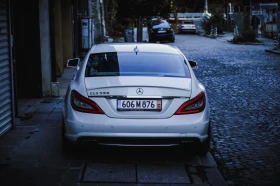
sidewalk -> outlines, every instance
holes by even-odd
[[[262,37],[264,36],[259,36],[257,39],[261,42],[259,43],[253,43],[247,42],[249,43],[243,43],[246,45],[265,45],[266,49],[263,51],[268,52],[280,55],[280,47],[279,49],[275,49],[274,40],[270,38]],[[227,41],[229,42],[230,41],[233,39],[233,33],[231,32],[224,32],[224,34],[218,35],[217,39]],[[242,46],[242,43],[241,44]]]
[[[68,160],[61,152],[61,137],[60,133],[61,123],[61,114],[63,103],[63,96],[65,95],[68,83],[72,80],[72,76],[76,69],[65,68],[64,74],[56,80],[59,82],[59,90],[60,96],[56,97],[40,98],[19,99],[18,102],[19,107],[18,112],[18,117],[16,117],[16,129],[10,131],[0,139],[0,186],[35,186],[39,185],[54,186],[59,185],[63,176],[73,183],[77,183],[75,179],[79,179],[74,176],[73,172],[77,172],[83,166],[77,162],[74,166],[73,161]]]
[[[73,75],[76,70],[75,68],[65,68],[62,76],[57,78],[57,82],[59,82],[58,87],[59,85],[59,97],[45,98],[30,98],[26,99],[22,98],[18,100],[18,115],[19,117],[15,119],[17,120],[16,123],[19,124],[21,120],[25,120],[30,118],[31,116],[32,118],[32,111],[41,103],[45,101],[45,102],[49,99],[62,99],[66,92],[67,88],[68,85],[71,80]]]

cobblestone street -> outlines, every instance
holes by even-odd
[[[220,171],[230,184],[241,185],[276,185],[280,183],[280,120],[279,114],[280,108],[280,55],[265,52],[265,49],[273,49],[273,40],[264,38],[264,45],[237,45],[229,43],[226,39],[221,38],[213,39],[196,35],[185,34],[187,35],[176,35],[176,41],[173,45],[178,46],[186,55],[190,59],[197,61],[199,66],[195,71],[197,76],[203,84],[207,87],[210,100],[212,114],[211,118],[213,138],[212,141],[212,153],[217,162]]]

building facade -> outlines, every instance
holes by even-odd
[[[9,1],[5,1],[1,0],[0,3],[0,80],[1,78],[0,85],[0,136],[4,135],[8,131],[13,128],[15,114],[14,99],[14,84],[12,56],[12,40],[11,31],[10,6],[11,6]]]
[[[278,35],[279,32],[280,34],[279,25],[278,27],[280,20],[280,13],[279,4],[277,3],[260,3],[259,6],[260,8],[258,18],[259,16],[260,21],[260,25],[262,29],[261,29],[263,33],[261,33],[265,36],[270,37],[274,37]]]
[[[0,0],[0,76],[1,80],[0,85],[0,137],[11,129],[15,128],[15,119],[18,115],[17,109],[18,99],[48,97],[59,96],[58,89],[55,85],[57,85],[57,77],[61,76],[64,72],[64,68],[68,59],[75,57],[81,57],[81,52],[91,47],[98,39],[102,42],[101,31],[95,33],[95,30],[102,30],[102,21],[95,17],[102,12],[102,1],[98,0],[31,0],[27,1],[7,0]],[[91,24],[87,26],[88,31],[83,31],[83,20],[90,18]],[[85,48],[83,44],[85,38],[91,41]],[[92,8],[99,8],[94,15]]]

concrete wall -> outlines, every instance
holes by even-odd
[[[41,59],[42,79],[42,97],[51,96],[51,63],[50,42],[50,35],[49,14],[49,1],[47,0],[39,0],[39,19],[40,31]]]
[[[64,71],[64,67],[63,50],[62,29],[62,11],[61,13],[62,8],[61,1],[63,0],[55,0],[54,3],[54,38],[55,52],[56,70],[56,74],[57,76],[61,76],[62,75]]]

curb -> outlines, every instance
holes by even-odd
[[[245,42],[241,43],[243,42],[233,43],[232,40],[227,40],[228,42],[232,44],[243,45],[264,45],[264,42],[263,41],[255,42]]]
[[[273,53],[276,54],[280,55],[280,50],[278,49],[266,49],[265,52]]]

